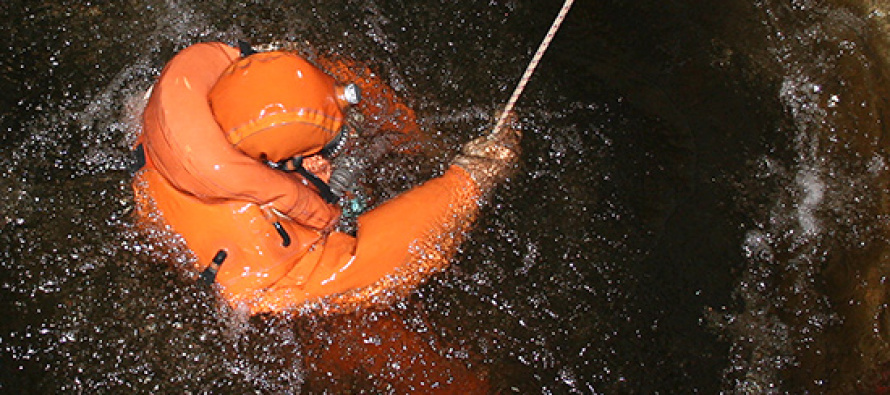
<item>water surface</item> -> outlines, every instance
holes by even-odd
[[[196,286],[179,246],[133,228],[128,149],[138,131],[139,99],[175,52],[197,41],[308,41],[321,53],[339,53],[370,65],[414,107],[431,140],[419,151],[391,153],[371,173],[380,200],[441,172],[462,142],[485,133],[562,3],[549,1],[434,2],[316,1],[266,5],[250,2],[132,1],[111,5],[76,2],[38,4],[12,0],[0,6],[8,53],[0,59],[0,142],[0,227],[0,388],[7,392],[357,392],[398,392],[487,382],[492,392],[547,393],[676,393],[867,392],[887,384],[887,198],[888,167],[885,138],[888,9],[872,1],[726,1],[717,6],[705,0],[578,1],[517,107],[525,132],[521,171],[496,193],[452,267],[393,308],[335,317],[301,316],[246,317],[223,306],[216,296]]]

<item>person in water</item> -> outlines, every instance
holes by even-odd
[[[252,52],[248,47],[240,50],[222,43],[200,43],[182,50],[165,67],[145,107],[138,151],[145,161],[133,180],[139,218],[164,226],[181,235],[196,258],[195,263],[203,281],[218,284],[222,295],[233,305],[246,307],[253,314],[314,306],[341,311],[390,301],[407,293],[434,272],[446,267],[478,212],[486,194],[507,177],[519,154],[519,132],[511,127],[467,143],[444,173],[358,216],[356,236],[333,230],[342,212],[336,203],[338,191],[327,186],[333,170],[334,181],[344,182],[329,159],[344,140],[347,110],[361,99],[355,86],[342,84],[293,51]]]

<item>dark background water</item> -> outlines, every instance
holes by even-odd
[[[252,2],[127,1],[115,3],[6,1],[0,7],[7,54],[0,58],[0,165],[0,226],[0,389],[5,392],[295,392],[394,391],[477,375],[487,377],[493,391],[529,393],[866,392],[881,384],[887,358],[885,301],[887,164],[883,141],[886,18],[879,3],[805,1],[578,1],[517,107],[525,132],[521,172],[498,190],[452,267],[391,309],[346,316],[244,317],[223,307],[184,271],[181,250],[132,228],[127,148],[136,132],[131,109],[172,55],[194,41],[310,41],[319,51],[344,54],[370,65],[410,102],[433,140],[423,154],[391,154],[373,174],[384,195],[396,193],[440,171],[460,144],[484,132],[513,87],[561,4],[550,1],[437,2],[352,1]]]

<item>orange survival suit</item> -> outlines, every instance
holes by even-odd
[[[360,216],[356,236],[330,231],[340,212],[336,206],[325,201],[307,177],[278,170],[266,164],[294,157],[311,157],[334,140],[342,128],[347,104],[342,87],[334,79],[291,51],[264,52],[242,57],[237,49],[221,43],[200,43],[184,49],[166,65],[145,109],[140,141],[146,162],[133,181],[139,217],[146,222],[161,225],[181,235],[196,258],[195,265],[218,284],[225,299],[254,313],[310,307],[336,311],[348,310],[374,303],[385,303],[404,295],[430,274],[446,266],[478,210],[481,190],[463,167],[452,165],[443,175],[414,188]]]

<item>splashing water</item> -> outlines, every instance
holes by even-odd
[[[183,244],[133,227],[129,156],[146,91],[175,52],[197,41],[309,42],[321,53],[338,53],[370,66],[416,109],[428,138],[421,150],[388,153],[371,172],[374,201],[382,201],[442,171],[461,144],[486,132],[562,2],[508,1],[483,4],[309,1],[294,5],[233,2],[138,1],[117,5],[13,2],[6,2],[0,30],[13,40],[0,64],[2,143],[0,150],[0,227],[0,389],[9,392],[235,392],[301,393],[361,391],[400,393],[438,388],[467,392],[561,393],[868,392],[888,386],[886,255],[888,169],[881,116],[889,106],[886,92],[888,11],[873,1],[728,1],[717,7],[699,0],[577,2],[517,107],[525,135],[522,171],[496,192],[452,267],[391,308],[325,317],[312,315],[246,317],[195,283]]]

